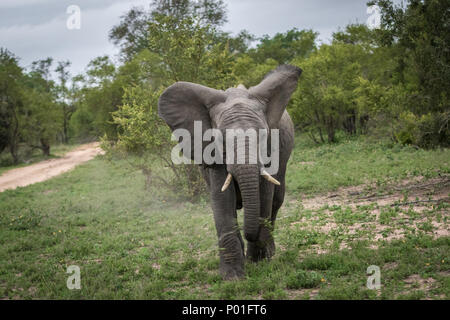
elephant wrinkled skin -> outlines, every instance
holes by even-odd
[[[243,85],[223,91],[187,82],[178,82],[166,89],[159,99],[158,109],[160,117],[166,122],[173,131],[177,129],[187,129],[194,137],[194,121],[201,121],[203,133],[208,129],[215,128],[224,132],[228,129],[266,129],[279,129],[279,140],[278,157],[279,161],[278,172],[272,177],[261,175],[264,166],[260,162],[252,163],[246,157],[243,162],[206,165],[200,165],[203,176],[209,188],[220,250],[220,271],[224,279],[243,278],[245,257],[254,262],[272,257],[275,251],[275,246],[272,234],[277,213],[284,199],[286,166],[294,145],[294,131],[293,124],[286,110],[290,97],[295,90],[302,70],[292,65],[282,65],[265,76],[261,83],[247,90]],[[244,255],[244,242],[237,223],[237,210],[244,207],[244,235],[247,241],[247,251]],[[239,157],[240,150],[234,150]],[[243,148],[249,148],[246,143]]]

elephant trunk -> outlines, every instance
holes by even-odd
[[[258,240],[260,228],[260,200],[259,185],[260,173],[258,165],[237,165],[233,171],[233,175],[237,181],[239,186],[242,198],[244,211],[244,235],[247,240],[253,242]]]

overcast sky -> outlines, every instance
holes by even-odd
[[[22,66],[28,67],[32,61],[52,56],[56,61],[69,60],[73,63],[71,69],[73,75],[82,72],[90,60],[98,56],[107,54],[113,57],[117,56],[118,50],[108,40],[108,31],[120,21],[120,16],[127,12],[133,6],[149,6],[150,0],[0,0],[0,47],[5,47],[21,58],[20,62]],[[228,23],[224,26],[224,30],[236,33],[244,28],[259,37],[265,34],[273,35],[278,32],[283,32],[295,27],[299,29],[311,28],[320,33],[320,41],[325,42],[329,41],[332,33],[350,23],[365,23],[369,17],[367,13],[366,0],[225,0],[228,8]],[[66,11],[70,5],[78,5],[81,10],[81,29],[69,30],[66,25],[69,15]]]

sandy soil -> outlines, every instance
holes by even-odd
[[[394,186],[385,187],[387,189],[380,193],[374,185],[364,185],[339,188],[337,191],[315,196],[310,198],[306,198],[301,201],[305,209],[316,210],[326,205],[332,206],[334,205],[354,207],[364,205],[369,205],[375,202],[379,206],[393,205],[398,202],[404,203],[403,208],[413,204],[416,211],[426,207],[426,203],[438,203],[450,201],[450,176],[447,175],[427,180],[422,177],[418,177],[401,181]],[[407,192],[407,196],[405,199],[405,192]],[[299,200],[291,200],[295,202]]]
[[[315,211],[321,208],[334,206],[349,207],[356,211],[359,206],[371,206],[362,210],[368,215],[373,215],[374,219],[362,222],[355,222],[349,225],[344,225],[335,221],[333,212],[328,209],[324,211],[324,216],[309,217],[305,216],[299,220],[291,223],[291,227],[301,226],[301,228],[327,234],[341,227],[345,227],[345,235],[360,239],[368,236],[375,243],[380,240],[388,240],[402,239],[413,229],[419,231],[422,224],[427,222],[431,224],[433,238],[450,237],[450,225],[446,219],[437,218],[441,215],[427,213],[439,204],[450,202],[450,175],[444,175],[430,179],[419,177],[408,179],[386,186],[382,190],[373,185],[365,185],[340,188],[336,191],[301,199],[290,199],[289,204],[300,205],[305,209]],[[395,216],[390,218],[388,224],[380,223],[381,210],[386,210],[390,207],[397,207],[401,209]],[[314,253],[327,253],[319,246],[314,246]],[[450,212],[445,208],[440,210],[444,216],[448,216]],[[418,215],[414,219],[408,214],[409,209]],[[341,248],[348,248],[347,239],[341,243]],[[371,247],[377,248],[376,244]]]
[[[47,160],[24,167],[10,170],[3,173],[0,177],[0,192],[9,189],[13,189],[44,181],[68,171],[72,169],[76,166],[92,159],[99,154],[103,154],[104,152],[99,146],[99,142],[92,142],[94,143],[85,144],[66,154],[61,158]]]

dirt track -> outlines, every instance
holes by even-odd
[[[9,189],[14,189],[18,187],[21,187],[47,180],[53,177],[68,171],[72,169],[76,166],[92,159],[99,154],[103,154],[103,150],[99,147],[99,142],[95,142],[83,145],[66,154],[61,158],[47,160],[21,168],[14,169],[7,171],[0,176],[0,192]]]

